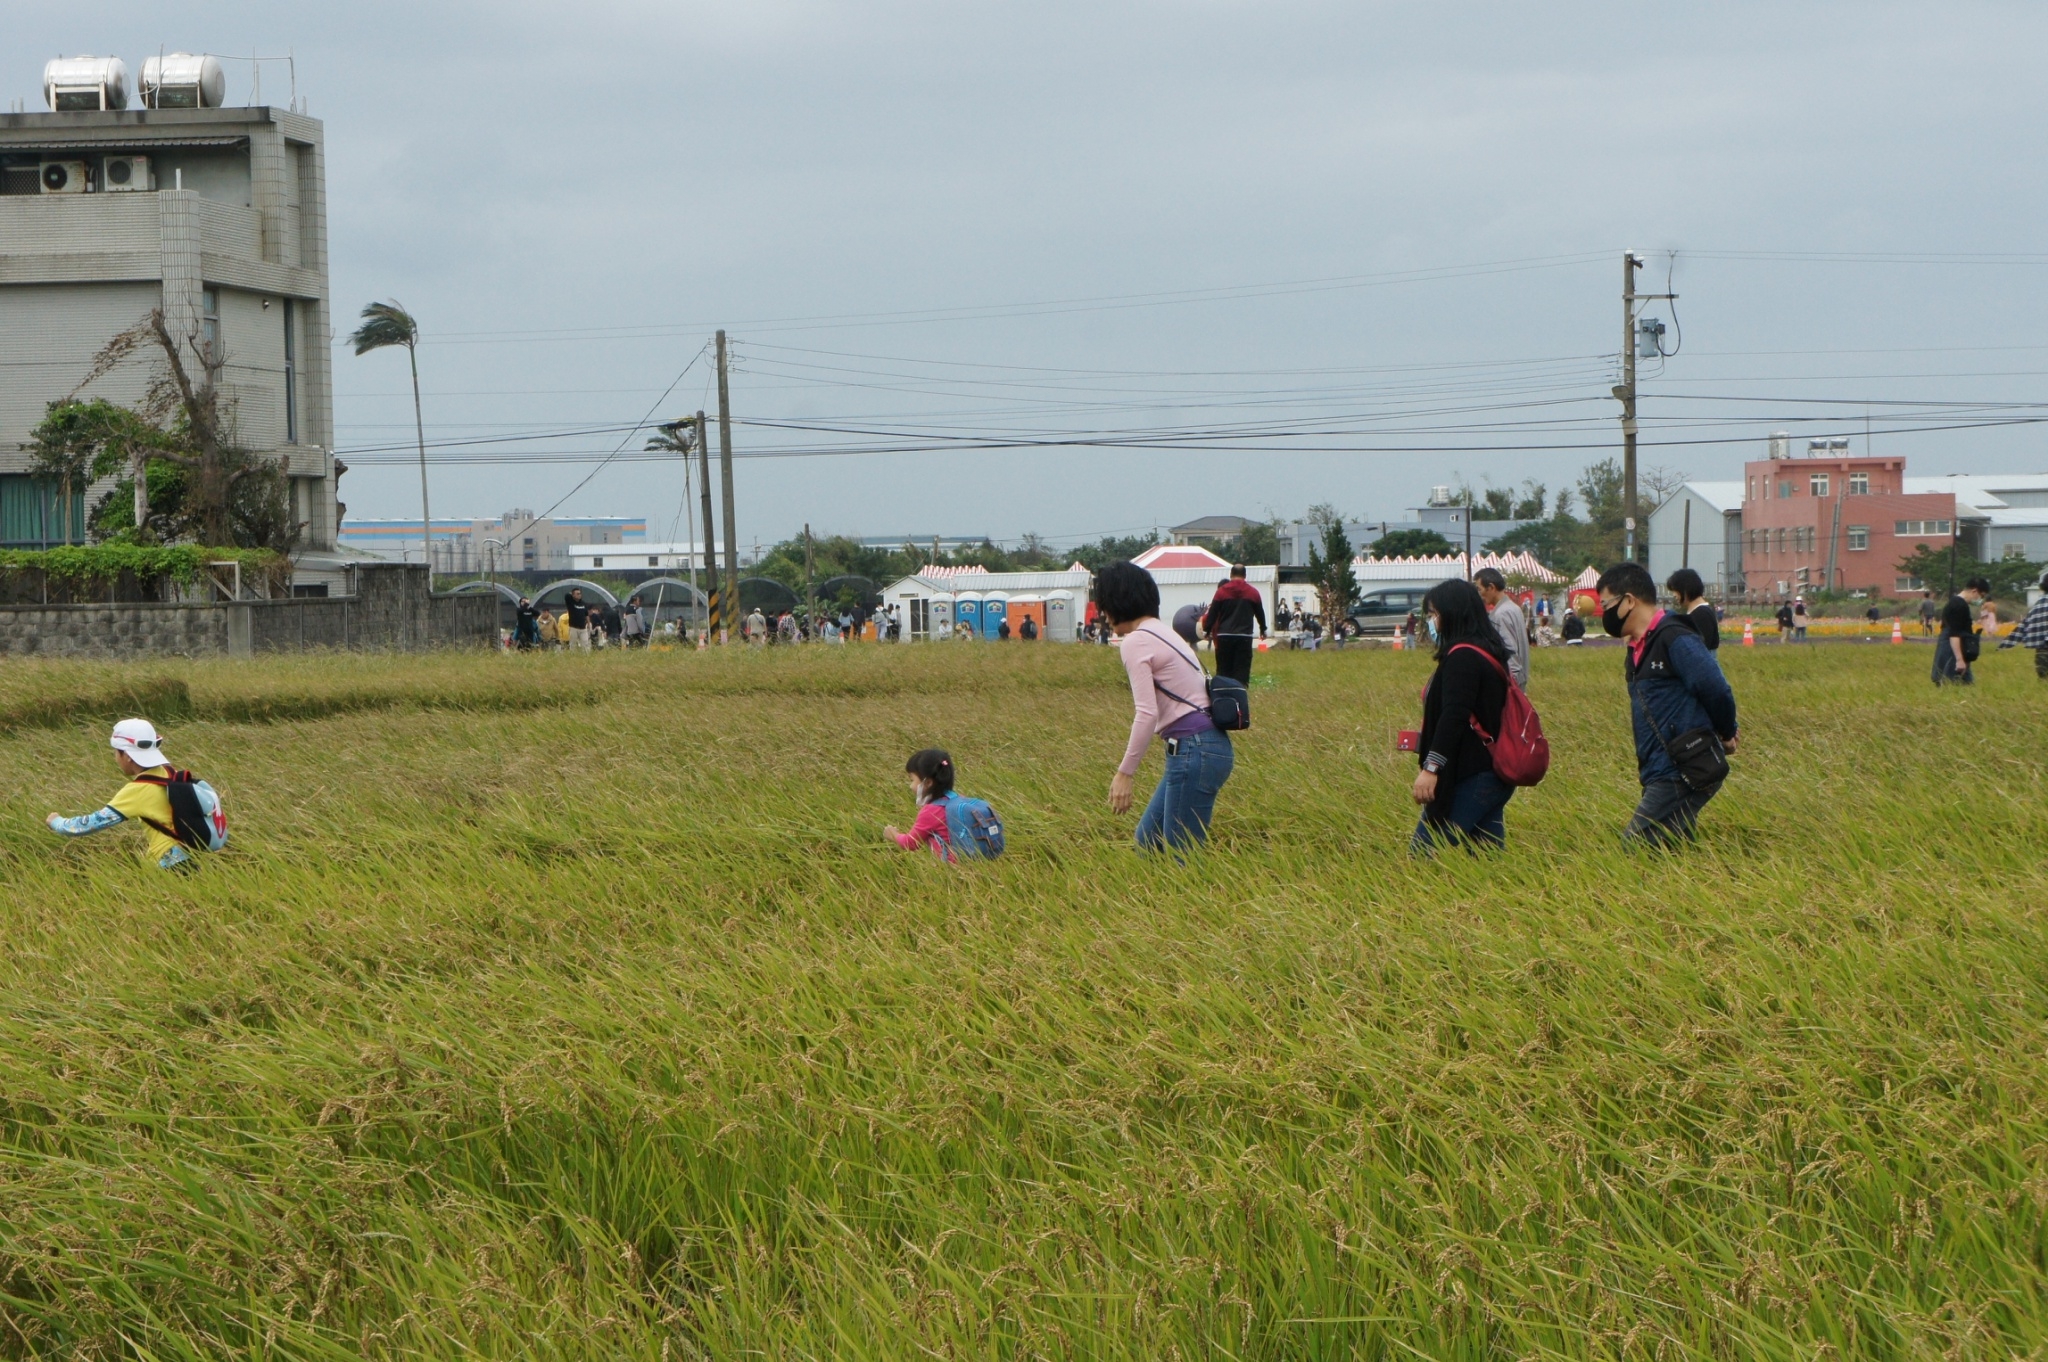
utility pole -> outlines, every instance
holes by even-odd
[[[716,334],[716,349],[722,496],[725,539],[727,618],[738,618],[740,607],[732,459],[731,429],[728,381],[728,353],[725,330],[719,329]],[[725,642],[725,629],[721,630],[721,642]]]
[[[723,601],[715,561],[716,528],[713,513],[710,454],[706,414],[700,410],[695,413],[696,444],[700,459],[700,490],[704,532],[702,553],[707,593],[704,598],[707,610],[704,627],[706,637],[719,628],[722,620],[721,608]],[[693,586],[697,585],[693,566]]]
[[[1675,299],[1675,294],[1641,294],[1636,291],[1636,271],[1645,262],[1633,250],[1624,252],[1624,326],[1622,360],[1622,382],[1611,390],[1614,397],[1622,403],[1623,463],[1623,503],[1625,538],[1625,560],[1637,561],[1639,501],[1637,443],[1637,304],[1648,301]]]
[[[1624,251],[1624,292],[1623,383],[1616,393],[1623,404],[1622,428],[1624,449],[1623,468],[1623,502],[1625,533],[1625,560],[1636,560],[1636,538],[1638,507],[1638,457],[1637,384],[1635,310],[1635,277],[1640,261],[1633,251]]]
[[[1465,573],[1467,582],[1471,581],[1473,576],[1472,555],[1472,535],[1473,499],[1471,491],[1468,487],[1468,495],[1465,518]]]
[[[686,515],[686,550],[684,556],[693,598],[686,606],[684,619],[688,620],[689,608],[694,606],[697,588],[695,508],[691,498],[691,449],[685,447],[682,451],[682,465],[684,484],[683,502]],[[673,422],[672,429],[676,431],[689,430],[692,436],[701,441],[701,423],[695,426],[686,418]],[[658,623],[660,611],[659,597],[656,612]]]

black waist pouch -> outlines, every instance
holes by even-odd
[[[1725,749],[1717,733],[1710,727],[1701,726],[1670,738],[1663,732],[1647,702],[1643,702],[1643,712],[1685,785],[1694,792],[1703,792],[1714,787],[1726,778],[1730,770]]]

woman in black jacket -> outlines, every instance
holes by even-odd
[[[1498,735],[1509,684],[1504,651],[1476,587],[1464,580],[1447,580],[1428,591],[1422,604],[1436,647],[1437,668],[1424,692],[1424,711],[1419,745],[1421,769],[1413,784],[1413,798],[1424,810],[1411,840],[1412,855],[1431,855],[1438,843],[1465,844],[1469,848],[1502,846],[1505,838],[1504,809],[1514,789],[1496,776],[1489,748],[1490,735]]]
[[[1694,629],[1710,653],[1717,651],[1719,642],[1718,617],[1713,605],[1705,600],[1705,586],[1697,570],[1684,567],[1671,574],[1665,585],[1677,600],[1676,610]]]

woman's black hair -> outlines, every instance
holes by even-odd
[[[1094,590],[1099,612],[1115,624],[1158,616],[1160,609],[1160,598],[1157,583],[1148,571],[1127,560],[1110,563],[1097,573]]]
[[[941,749],[924,749],[912,754],[906,763],[905,772],[926,781],[929,802],[942,798],[954,789],[955,769],[949,754]]]
[[[1436,657],[1440,661],[1447,657],[1451,648],[1459,644],[1470,644],[1478,646],[1503,663],[1508,662],[1505,649],[1491,622],[1484,600],[1472,584],[1462,579],[1450,579],[1439,583],[1425,594],[1422,604],[1424,615],[1434,610],[1438,618],[1438,635]]]
[[[1703,581],[1698,571],[1685,566],[1671,573],[1665,585],[1671,591],[1682,601],[1698,600],[1706,595]]]

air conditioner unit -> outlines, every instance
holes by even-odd
[[[88,191],[89,171],[87,163],[83,161],[43,161],[38,168],[41,193],[84,193]]]
[[[108,156],[102,163],[101,187],[104,192],[123,192],[146,191],[154,188],[151,160],[148,156]]]

